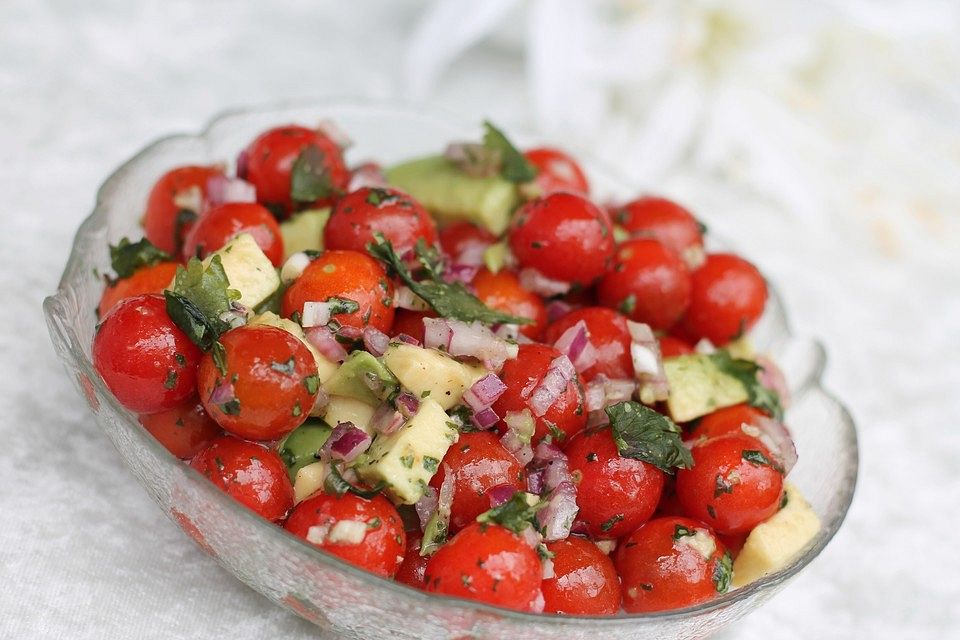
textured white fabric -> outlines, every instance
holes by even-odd
[[[224,108],[294,97],[329,95],[387,96],[403,93],[399,75],[405,43],[422,2],[393,2],[159,3],[7,0],[0,5],[0,206],[9,227],[0,235],[0,288],[8,310],[0,338],[2,418],[0,428],[0,638],[314,638],[317,630],[250,591],[205,556],[163,515],[124,469],[54,358],[40,314],[41,298],[54,290],[76,227],[90,209],[97,185],[115,166],[159,134],[197,130],[210,115]],[[780,288],[798,332],[823,336],[832,358],[826,381],[851,405],[860,427],[863,461],[860,486],[846,526],[822,556],[777,598],[724,635],[737,640],[811,638],[945,638],[960,627],[960,558],[954,538],[960,526],[960,255],[957,201],[943,200],[957,185],[957,173],[933,166],[879,184],[915,207],[891,206],[883,190],[862,193],[858,206],[835,206],[834,189],[871,170],[855,139],[845,148],[828,147],[832,160],[847,158],[848,174],[824,176],[814,149],[796,161],[831,209],[811,218],[800,208],[774,207],[774,215],[718,199],[696,187],[697,167],[716,170],[736,129],[712,134],[708,126],[698,160],[658,187],[684,196],[712,227],[740,244]],[[501,34],[452,61],[431,95],[439,104],[466,115],[532,124],[527,98],[544,76],[528,76],[517,42],[524,37],[522,25],[513,36]],[[891,120],[888,139],[916,158],[943,141]],[[957,123],[954,101],[911,107]],[[620,149],[621,159],[646,172],[649,159]],[[806,129],[785,130],[777,120],[774,129],[802,142]],[[918,18],[895,23],[904,30],[923,28]],[[731,179],[758,180],[763,172],[733,173]],[[780,171],[780,194],[797,195]],[[679,85],[671,95],[680,104],[689,89]],[[879,20],[856,2],[867,20]],[[849,83],[859,77],[851,62]],[[610,149],[596,149],[612,161]]]

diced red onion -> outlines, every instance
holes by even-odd
[[[604,410],[600,409],[601,410],[595,410],[589,411],[587,421],[585,428],[591,428],[603,426],[609,424],[609,417]]]
[[[550,492],[546,506],[537,513],[536,518],[543,531],[544,540],[551,541],[563,539],[569,536],[573,523],[579,510],[576,500],[576,489],[573,483],[569,481],[563,481]]]
[[[243,149],[238,155],[236,162],[236,176],[245,180],[248,174],[249,155],[246,149]]]
[[[496,336],[503,339],[517,341],[520,337],[519,325],[511,323],[503,323],[495,326],[493,331]]]
[[[322,415],[330,400],[330,396],[322,385],[319,385],[315,400],[309,415],[315,416]]]
[[[609,555],[616,549],[617,545],[617,540],[595,540],[594,543],[604,554]]]
[[[385,402],[376,410],[371,418],[370,426],[376,432],[388,435],[397,431],[403,424],[405,420],[403,415],[389,404]]]
[[[303,252],[297,252],[289,257],[282,266],[280,272],[280,279],[284,284],[288,284],[298,279],[311,261],[308,255]]]
[[[206,187],[206,194],[208,206],[214,206],[225,203],[251,203],[256,202],[256,189],[254,185],[241,178],[229,178],[223,175],[214,175],[208,179]]]
[[[589,535],[589,527],[587,523],[581,520],[575,520],[571,528],[571,533],[579,535]]]
[[[348,193],[365,187],[382,188],[388,186],[387,182],[380,165],[373,162],[365,162],[353,169],[347,189]]]
[[[495,176],[499,173],[502,165],[502,153],[498,150],[492,149],[482,144],[476,143],[450,143],[444,151],[444,157],[469,176],[482,178]]]
[[[757,357],[755,361],[760,367],[758,374],[758,382],[764,387],[774,392],[778,395],[781,406],[785,409],[790,405],[790,392],[784,374],[778,365],[769,357],[762,355]]]
[[[610,405],[629,400],[637,388],[636,380],[629,379],[611,379],[602,374],[597,374],[584,388],[586,411],[594,411],[601,410]]]
[[[499,484],[488,489],[486,492],[491,508],[496,507],[510,500],[517,490],[512,485],[506,484]]]
[[[573,310],[574,306],[567,302],[562,300],[552,300],[546,305],[546,309],[549,322],[553,322]]]
[[[458,282],[465,284],[471,283],[479,270],[478,266],[462,264],[452,264],[447,265],[443,273],[443,280],[449,283]]]
[[[418,296],[407,286],[398,286],[395,290],[393,302],[393,307],[416,311],[429,311],[431,308],[423,299]]]
[[[557,400],[565,390],[570,381],[574,379],[576,373],[572,363],[566,355],[561,355],[553,360],[540,383],[533,391],[528,401],[528,405],[535,416],[542,417]]]
[[[528,471],[527,476],[527,488],[528,492],[539,495],[543,492],[543,481],[545,470],[543,469],[538,469],[534,470]]]
[[[555,576],[555,570],[553,560],[550,558],[545,558],[541,560],[542,568],[542,579],[546,580],[549,579],[553,579]]]
[[[424,494],[414,505],[421,526],[421,530],[425,529],[428,522],[437,508],[439,500],[439,495],[438,490],[432,487],[428,486]]]
[[[363,335],[363,330],[362,328],[349,325],[341,325],[336,332],[338,336],[351,340],[359,340]]]
[[[317,326],[305,328],[305,335],[310,344],[314,346],[320,354],[329,360],[335,362],[341,362],[346,359],[347,353],[345,349],[326,326]]]
[[[506,391],[507,387],[496,374],[490,373],[475,382],[471,387],[464,392],[462,399],[467,404],[475,411],[480,411],[489,407]]]
[[[405,333],[400,333],[394,338],[400,342],[416,346],[420,346],[421,342],[416,338]]]
[[[219,405],[229,402],[235,399],[235,390],[233,384],[228,382],[229,383],[221,384],[215,386],[209,397],[209,403]]]
[[[353,461],[370,446],[372,440],[370,435],[356,426],[351,422],[343,422],[334,427],[324,446],[323,450],[331,459],[343,461],[349,463]]]
[[[495,336],[490,329],[479,322],[466,323],[461,321],[444,318],[423,318],[425,330],[424,345],[429,348],[441,348],[452,356],[478,358],[490,369],[499,370],[507,359],[515,358],[518,352],[518,345],[509,343]]]
[[[745,424],[741,427],[744,432],[757,438],[770,452],[783,467],[785,475],[789,473],[796,464],[798,457],[794,442],[786,426],[778,420],[766,417],[758,417],[750,424]]]
[[[448,351],[453,331],[447,320],[442,318],[423,318],[424,330],[424,345],[428,348],[437,348]]]
[[[577,371],[581,372],[592,367],[597,361],[598,353],[589,339],[589,332],[585,321],[581,320],[567,329],[554,344],[555,348],[567,355]]]
[[[363,329],[362,336],[365,348],[369,352],[373,355],[378,357],[383,355],[389,347],[390,339],[386,334],[372,326],[368,326]]]
[[[535,549],[544,541],[541,535],[533,526],[527,526],[519,534],[523,542],[532,548]]]
[[[405,391],[397,395],[395,402],[396,407],[405,418],[409,419],[419,410],[420,400],[410,393]]]
[[[353,142],[345,132],[334,122],[330,119],[325,118],[320,121],[317,126],[317,131],[335,143],[341,149],[345,149],[352,146]]]
[[[321,326],[328,324],[331,317],[331,302],[326,302],[309,301],[304,303],[303,311],[301,315],[301,325],[306,328]]]
[[[566,462],[568,458],[559,447],[556,443],[552,442],[541,441],[537,446],[535,450],[535,462],[540,466],[553,461],[562,461]]]
[[[477,239],[464,242],[459,246],[459,254],[453,257],[457,263],[464,266],[479,267],[483,266],[485,262],[484,259],[485,253],[490,243]],[[472,276],[469,281],[472,281]]]
[[[474,411],[471,417],[472,424],[481,430],[486,430],[496,425],[499,420],[499,416],[494,412],[492,408],[488,407],[478,411]]]
[[[529,267],[520,270],[519,275],[520,284],[523,288],[538,294],[544,297],[550,297],[567,293],[571,287],[570,283],[555,280],[548,278],[535,269]]]
[[[669,386],[664,369],[659,344],[649,325],[628,320],[627,324],[631,339],[631,344],[630,348],[635,377],[639,384],[639,396],[642,403],[649,404],[666,400],[669,395]]]

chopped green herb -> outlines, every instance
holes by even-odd
[[[779,510],[783,509],[787,506],[789,498],[789,494],[785,491],[780,502],[779,506]]]
[[[178,252],[182,249],[187,230],[198,217],[198,213],[189,209],[184,208],[177,211],[174,223],[174,243]]]
[[[733,491],[733,483],[728,482],[723,476],[722,474],[718,473],[715,478],[714,498],[718,498],[723,494],[731,494]]]
[[[234,416],[239,415],[241,407],[239,399],[234,398],[220,405],[219,405],[224,414]]]
[[[302,410],[301,405],[299,400],[297,400],[294,405],[291,411],[292,416],[298,417],[302,414]]]
[[[605,410],[609,418],[614,438],[621,456],[645,461],[668,473],[673,473],[674,468],[692,468],[693,461],[690,451],[684,446],[680,436],[680,428],[667,417],[637,402],[627,401],[608,406]]]
[[[184,355],[178,352],[177,351],[174,355],[176,361],[177,361],[178,365],[182,367],[186,365],[186,359]]]
[[[382,526],[382,522],[381,518],[375,517],[367,522],[368,529],[374,530],[378,529]]]
[[[401,456],[399,459],[403,466],[408,469],[412,469],[415,459],[414,455],[410,454],[410,455]]]
[[[317,374],[313,374],[303,378],[303,383],[305,387],[309,394],[313,395],[318,393],[320,384],[319,378]]]
[[[290,176],[290,196],[294,202],[309,203],[333,195],[335,191],[327,166],[325,153],[318,147],[313,145],[304,148],[293,163]]]
[[[363,498],[370,499],[378,495],[387,484],[381,481],[374,487],[368,490],[362,489],[355,486],[343,478],[339,470],[335,465],[331,465],[330,472],[326,477],[324,483],[324,489],[328,493],[341,496],[348,492]]]
[[[715,567],[712,578],[716,589],[718,593],[725,593],[730,589],[733,572],[733,559],[730,552],[726,551]]]
[[[741,382],[747,392],[749,404],[768,413],[778,420],[783,420],[783,410],[779,396],[776,392],[760,384],[757,374],[763,369],[756,363],[749,360],[732,358],[728,351],[720,349],[709,356],[719,370]]]
[[[742,450],[742,458],[758,466],[773,466],[771,462],[764,453],[758,450]]]
[[[111,266],[118,279],[124,279],[129,277],[140,268],[153,265],[159,262],[172,260],[171,256],[158,248],[145,238],[132,244],[127,237],[123,237],[116,246],[111,245],[109,249],[111,260]]]
[[[230,329],[230,324],[220,318],[225,313],[231,311],[231,303],[240,298],[240,292],[229,288],[229,281],[224,270],[219,256],[215,254],[206,268],[197,258],[191,258],[186,267],[178,267],[173,289],[164,292],[167,311],[174,323],[187,334],[189,338],[203,350],[209,350],[220,335]]]
[[[712,519],[716,519],[717,517],[715,509],[712,505],[708,505],[707,504],[706,509],[709,515]]]
[[[601,531],[606,532],[610,531],[616,524],[623,520],[625,516],[621,513],[622,514],[617,514],[602,523],[600,527]]]
[[[397,199],[397,196],[386,189],[373,187],[369,189],[366,199],[367,203],[374,206],[378,206],[385,202],[390,202]]]
[[[295,371],[295,359],[292,355],[286,362],[277,362],[275,361],[271,363],[270,368],[275,371],[288,375],[292,375]]]
[[[172,369],[169,369],[167,375],[164,385],[165,389],[173,389],[176,384],[178,377],[177,372]]]
[[[424,399],[430,396],[432,390],[428,389],[424,391],[421,394],[420,399]]]
[[[423,468],[427,471],[431,473],[435,473],[438,469],[439,464],[440,460],[434,457],[430,456],[424,456],[422,462]]]
[[[566,437],[566,433],[557,427],[557,425],[549,421],[545,420],[543,422],[547,427],[550,434],[555,442],[562,442]]]
[[[683,537],[687,537],[696,535],[696,531],[685,526],[681,525],[675,525],[675,530],[673,536],[673,540],[678,540]]]
[[[215,366],[222,376],[226,376],[228,371],[226,361],[226,353],[225,348],[221,342],[217,341],[212,344],[211,353]]]
[[[329,305],[330,315],[347,314],[353,313],[359,310],[359,304],[355,301],[347,298],[337,297],[330,297],[325,301]]]
[[[485,131],[483,139],[483,146],[499,153],[501,159],[500,176],[509,181],[516,183],[525,183],[534,180],[537,175],[537,169],[513,144],[502,131],[486,120],[484,126]]]
[[[623,299],[617,309],[623,314],[628,315],[632,314],[636,307],[636,298],[635,294],[630,294]]]
[[[586,457],[586,460],[590,462],[596,462],[598,459],[598,454],[594,452],[589,452]]]
[[[478,516],[476,521],[487,524],[496,523],[517,533],[521,533],[527,526],[535,526],[535,516],[538,511],[546,506],[547,501],[541,501],[531,506],[527,502],[525,493],[517,490],[510,499]]]

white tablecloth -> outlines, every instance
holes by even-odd
[[[196,130],[219,109],[293,97],[395,94],[397,55],[418,3],[313,3],[160,2],[154,3],[8,0],[0,7],[0,209],[10,225],[0,236],[0,287],[7,310],[0,339],[3,415],[0,431],[0,638],[198,638],[318,637],[315,629],[243,586],[203,554],[156,507],[123,466],[54,357],[41,316],[40,300],[55,289],[75,229],[91,208],[96,187],[111,169],[159,134]],[[748,220],[757,241],[747,251],[784,293],[796,330],[823,337],[832,358],[826,382],[850,404],[859,423],[863,463],[858,493],[846,526],[820,558],[779,596],[730,630],[727,638],[933,638],[960,630],[960,554],[955,537],[960,528],[960,246],[950,258],[905,257],[853,219],[826,231],[779,219]],[[468,53],[443,80],[433,99],[465,114],[522,122],[527,116],[521,64],[512,52],[488,45]],[[921,239],[937,257],[956,236],[932,233]],[[737,215],[715,221],[706,210],[703,215],[728,236],[736,236]]]

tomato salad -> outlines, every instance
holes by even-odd
[[[706,251],[703,225],[678,202],[646,195],[615,205],[593,201],[587,176],[573,157],[553,147],[519,151],[499,129],[485,122],[483,138],[386,168],[370,162],[350,168],[344,156],[350,140],[325,122],[320,127],[283,126],[261,133],[237,157],[234,176],[222,165],[175,167],[159,179],[147,200],[143,238],[110,246],[114,275],[106,279],[92,351],[95,367],[116,398],[159,442],[240,503],[317,548],[375,574],[422,590],[530,612],[591,616],[660,611],[698,605],[787,565],[820,529],[814,512],[787,478],[798,457],[782,416],[789,399],[782,375],[770,359],[753,351],[747,334],[763,313],[769,291],[760,272],[741,256]]]

